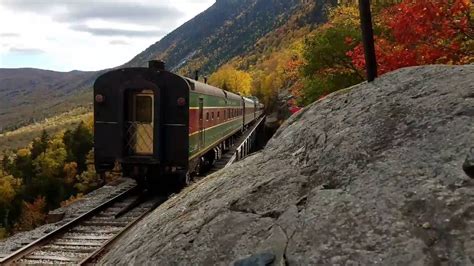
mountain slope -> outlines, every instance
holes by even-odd
[[[292,0],[219,0],[207,10],[181,26],[158,42],[152,45],[129,62],[124,66],[144,66],[148,60],[161,59],[167,63],[168,68],[189,76],[197,69],[209,74],[219,66],[236,56],[250,52],[260,38],[284,24],[291,15],[298,10],[310,6],[314,7],[313,15],[301,21],[301,25],[324,20],[322,10],[325,2],[330,3],[334,1],[319,1],[317,5],[312,5],[308,1]]]
[[[90,97],[85,96],[90,94],[90,90],[93,80],[97,77],[97,72],[83,72],[79,71],[61,72],[28,68],[22,68],[20,69],[0,69],[0,132],[7,129],[30,123],[61,112],[67,111],[79,105],[87,105],[90,101]]]

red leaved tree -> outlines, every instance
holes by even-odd
[[[406,0],[401,3],[385,9],[379,15],[381,25],[386,31],[379,36],[375,36],[376,52],[379,69],[379,75],[402,67],[429,64],[463,64],[471,62],[474,58],[472,53],[473,29],[469,19],[471,0]],[[359,70],[365,69],[365,63],[363,46],[360,44],[347,54]]]

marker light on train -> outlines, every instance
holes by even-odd
[[[180,106],[185,106],[186,102],[185,98],[181,97],[177,99],[177,105]]]
[[[105,99],[105,97],[103,95],[99,94],[98,93],[95,97],[95,101],[98,103],[103,103]]]

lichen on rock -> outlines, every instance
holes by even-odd
[[[467,176],[463,169],[467,155],[474,144],[474,65],[462,66],[430,66],[401,69],[378,78],[372,83],[363,83],[314,103],[288,119],[263,150],[223,171],[218,172],[189,187],[162,205],[123,237],[103,259],[100,264],[193,265],[229,264],[257,259],[262,254],[272,258],[273,265],[322,265],[335,264],[430,265],[444,263],[466,265],[474,263],[474,181]]]

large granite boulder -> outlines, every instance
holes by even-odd
[[[207,177],[166,202],[124,236],[100,262],[108,264],[189,265],[267,265],[361,264],[402,265],[468,265],[474,263],[474,182],[462,169],[472,158],[470,151],[474,144],[474,65],[462,66],[433,66],[406,68],[386,75],[369,84],[364,83],[333,94],[309,106],[290,118],[277,132],[264,150],[224,170]]]

